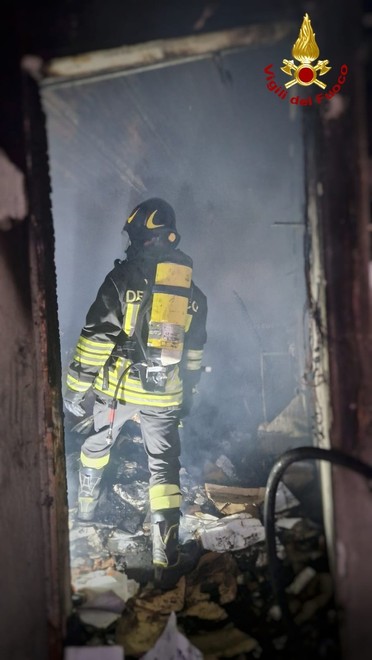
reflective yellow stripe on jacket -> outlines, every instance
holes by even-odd
[[[175,406],[180,406],[182,403],[182,385],[179,376],[178,366],[168,378],[165,392],[148,392],[143,388],[140,380],[135,378],[128,373],[123,379],[118,391],[118,401],[125,403],[142,404],[150,406],[168,407]],[[112,397],[115,395],[115,390],[119,379],[124,370],[129,366],[130,361],[119,357],[116,362],[115,368],[110,367],[108,374],[108,388],[103,389],[103,371],[101,370],[94,383],[94,389]]]
[[[100,342],[80,336],[79,340],[77,344],[75,354],[73,359],[78,363],[89,365],[96,367],[96,366],[100,367],[104,365],[107,359],[110,355],[115,344],[112,342],[104,341],[106,342]]]
[[[92,367],[93,374],[103,367],[111,353],[115,343],[108,341],[98,341],[93,339],[89,339],[81,335],[78,340],[69,373],[67,375],[67,384],[70,389],[80,392],[86,392],[92,384],[93,375],[88,371],[86,374],[84,367]]]
[[[187,370],[200,370],[202,362],[203,350],[190,350],[185,351],[185,365]]]
[[[127,303],[123,325],[124,332],[130,337],[133,336],[140,307],[140,303]]]
[[[74,377],[69,373],[68,372],[66,382],[68,387],[72,390],[79,392],[85,392],[88,390],[92,383],[91,384],[91,379],[86,378],[86,380],[77,379]]]

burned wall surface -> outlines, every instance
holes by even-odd
[[[323,6],[319,21],[327,46],[327,56],[337,72],[344,63],[349,69],[348,81],[340,94],[337,102],[321,108],[309,122],[306,132],[306,154],[309,213],[317,219],[322,271],[316,300],[318,333],[327,353],[327,380],[330,396],[329,403],[324,397],[321,404],[323,419],[329,418],[329,445],[371,463],[371,367],[371,313],[368,280],[369,217],[368,196],[367,143],[365,105],[364,59],[367,51],[363,42],[361,7],[359,3],[344,3],[340,5],[332,1]],[[323,495],[332,503],[333,515],[327,520],[334,528],[333,562],[337,598],[341,613],[341,628],[344,657],[362,660],[370,657],[371,566],[369,561],[372,549],[371,521],[372,517],[371,501],[368,484],[356,475],[346,470],[335,469],[322,483]]]
[[[247,443],[253,443],[258,424],[274,420],[303,386],[305,330],[304,323],[305,297],[303,243],[303,188],[301,122],[295,108],[267,91],[264,69],[270,62],[277,61],[290,46],[287,42],[275,47],[261,47],[164,67],[80,82],[47,84],[42,91],[47,116],[51,166],[53,215],[56,233],[56,256],[59,316],[63,364],[65,368],[84,321],[85,314],[107,272],[112,268],[114,258],[122,258],[119,233],[131,209],[143,199],[157,195],[168,200],[176,210],[181,246],[194,259],[194,279],[209,297],[208,338],[204,361],[214,370],[202,380],[191,423],[193,436],[203,440],[207,451],[212,443],[233,429],[245,434]]]
[[[47,624],[44,570],[44,546],[40,499],[39,443],[33,440],[39,436],[34,410],[36,403],[36,380],[33,366],[35,357],[28,276],[28,259],[27,250],[28,230],[25,223],[9,232],[0,232],[1,321],[0,335],[2,347],[7,346],[7,350],[0,350],[1,380],[0,392],[2,413],[0,488],[0,515],[2,535],[0,558],[2,569],[1,584],[0,629],[0,655],[4,658],[17,658],[26,660],[37,657],[43,660],[47,659]],[[24,265],[17,268],[17,278],[13,274],[16,263]]]

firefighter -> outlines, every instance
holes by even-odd
[[[81,447],[79,477],[78,518],[82,521],[93,521],[99,497],[102,475],[109,461],[111,448],[125,422],[137,413],[140,418],[143,441],[148,458],[150,476],[149,493],[152,529],[153,564],[164,569],[175,565],[178,560],[178,533],[181,498],[179,477],[180,455],[179,421],[190,411],[193,391],[200,378],[203,347],[206,342],[207,298],[192,281],[192,260],[177,248],[180,238],[177,232],[174,209],[160,198],[153,198],[138,204],[126,221],[122,233],[126,255],[125,261],[116,260],[114,269],[108,274],[89,310],[69,367],[64,402],[67,409],[76,416],[86,415],[82,403],[88,390],[92,387],[96,397],[94,408],[94,433],[87,438]]]

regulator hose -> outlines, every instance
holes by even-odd
[[[272,589],[282,613],[283,618],[286,622],[291,632],[295,632],[296,628],[293,618],[290,612],[285,591],[282,586],[279,573],[281,564],[277,556],[276,547],[275,516],[275,505],[277,489],[285,471],[292,463],[307,460],[319,460],[343,467],[355,472],[369,480],[372,480],[372,466],[339,450],[328,450],[315,447],[301,447],[287,451],[279,457],[272,468],[267,482],[264,505],[264,521],[268,558],[270,578]]]
[[[109,404],[109,428],[106,437],[107,444],[111,444],[113,437],[113,429],[116,412],[118,400],[118,394],[120,386],[124,378],[129,371],[133,368],[137,367],[141,363],[130,363],[123,371],[120,376],[117,383],[112,400]]]

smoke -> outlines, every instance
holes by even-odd
[[[254,451],[258,425],[275,417],[294,397],[302,377],[304,342],[302,320],[305,303],[303,240],[303,179],[300,117],[290,117],[290,105],[267,92],[262,71],[268,62],[281,62],[286,46],[241,51],[220,57],[218,67],[212,58],[79,84],[46,87],[43,92],[50,150],[53,213],[56,237],[56,259],[62,359],[65,368],[89,308],[103,279],[121,253],[120,234],[126,214],[145,197],[158,196],[168,200],[176,210],[178,230],[182,238],[180,247],[194,259],[194,279],[208,297],[208,341],[203,362],[212,366],[212,373],[203,375],[195,401],[193,415],[185,426],[183,446],[186,461],[192,450],[211,457],[227,442],[239,452],[244,448]],[[221,76],[221,65],[228,74]]]

